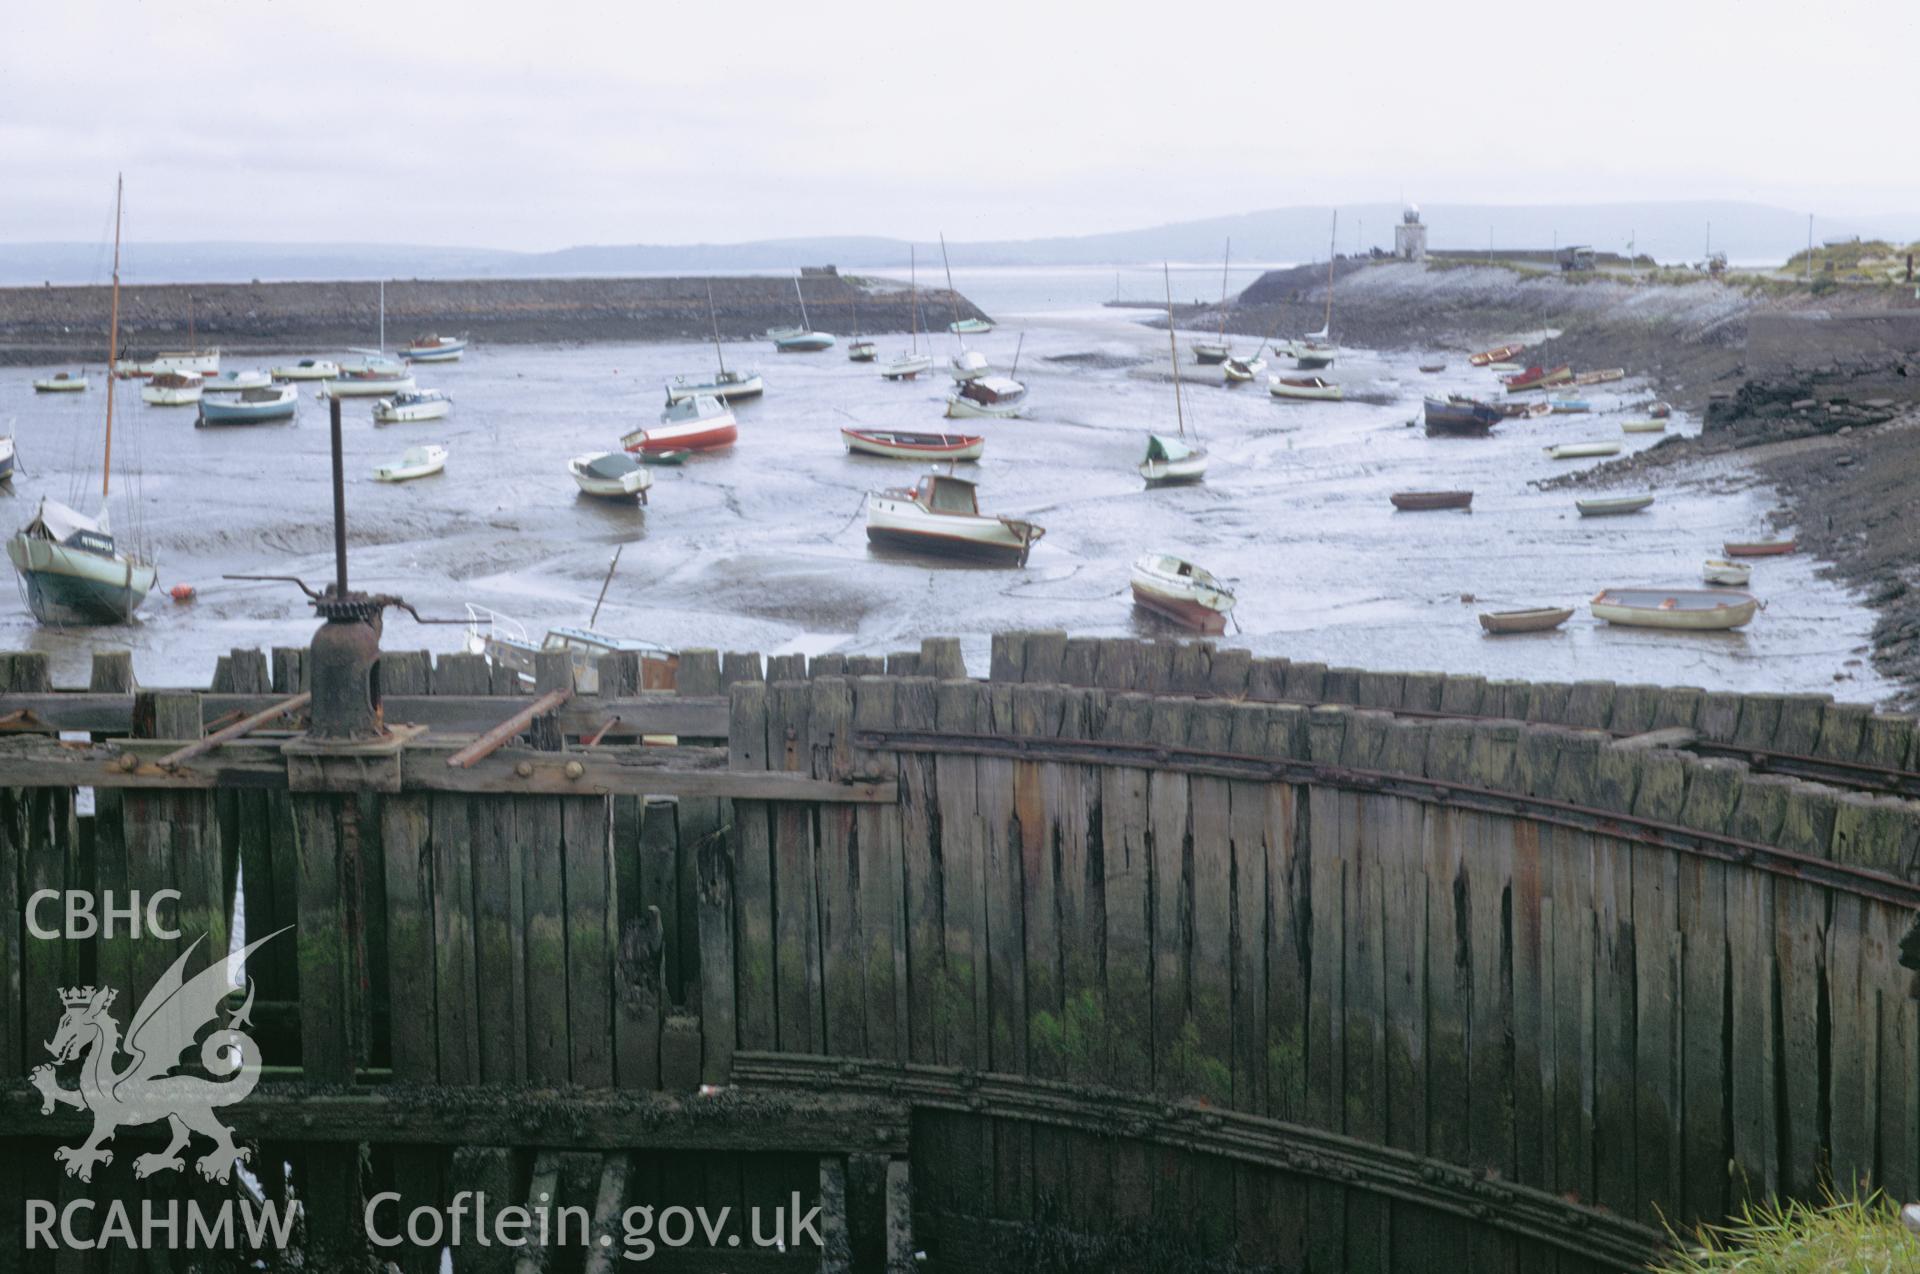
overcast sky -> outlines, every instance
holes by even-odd
[[[1701,198],[1748,199],[1831,215],[1912,210],[1917,204],[1907,151],[1920,4],[1691,0],[1489,5],[1485,0],[1307,6],[1281,3],[844,3],[450,0],[8,0],[0,11],[0,241],[98,240],[109,221],[114,171],[126,171],[129,238],[372,241],[542,249],[585,243],[676,243],[849,233],[984,239],[1087,233],[1286,205],[1406,199],[1521,203]]]

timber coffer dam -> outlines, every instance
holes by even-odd
[[[561,652],[540,655],[531,687],[471,654],[378,653],[379,623],[325,595],[315,645],[228,654],[206,690],[140,688],[126,654],[99,654],[86,689],[53,689],[43,654],[0,655],[0,912],[7,914],[0,1038],[10,1082],[0,1103],[0,1239],[25,1270],[108,1268],[108,1256],[29,1247],[38,1203],[298,1201],[305,1222],[282,1249],[234,1254],[232,1268],[440,1270],[445,1237],[393,1239],[402,1213],[482,1191],[492,1203],[576,1207],[587,1232],[450,1250],[455,1271],[616,1270],[634,1207],[745,1211],[816,1200],[818,1243],[694,1242],[653,1252],[652,1268],[712,1270],[1339,1270],[1622,1271],[1659,1256],[1668,1231],[1726,1218],[1752,1199],[1866,1182],[1904,1199],[1920,1188],[1920,1019],[1900,950],[1920,908],[1920,738],[1914,720],[1816,696],[1741,695],[1603,682],[1550,684],[1328,667],[1198,643],[998,633],[987,680],[968,679],[953,638],[882,657],[681,652],[676,691],[643,691],[635,655],[605,658],[588,693]],[[121,1022],[183,954],[197,970],[245,927],[249,1029],[265,1064],[253,1091],[217,1114],[252,1151],[231,1184],[150,1168],[165,1123],[124,1122],[85,1182],[57,1171],[53,1152],[87,1137],[88,1111],[43,1097],[51,1042],[115,987]],[[168,888],[167,933],[40,940],[18,918],[41,891],[147,897]],[[153,1248],[142,1269],[223,1268],[207,1252]]]

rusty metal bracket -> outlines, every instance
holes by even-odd
[[[348,741],[306,738],[290,739],[280,747],[286,766],[287,787],[290,791],[351,793],[367,791],[398,793],[403,790],[403,755],[407,744],[427,733],[424,726],[396,726],[377,739]]]

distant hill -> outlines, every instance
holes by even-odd
[[[415,245],[282,243],[141,243],[127,246],[122,277],[131,282],[227,282],[402,278],[520,278],[791,270],[801,264],[835,263],[848,268],[900,268],[908,265],[909,241],[876,236],[836,236],[693,245],[585,245],[549,252]],[[1542,248],[1573,243],[1622,252],[1629,244],[1664,261],[1701,260],[1710,246],[1738,262],[1782,261],[1806,246],[1806,214],[1767,205],[1725,201],[1525,206],[1437,204],[1422,209],[1432,247],[1446,249]],[[1267,210],[1095,235],[950,244],[955,263],[964,267],[1097,265],[1212,260],[1231,236],[1235,258],[1244,261],[1324,261],[1333,209],[1324,205]],[[107,249],[93,243],[0,243],[0,284],[104,282],[109,266]],[[1339,251],[1390,245],[1400,206],[1376,202],[1339,208]],[[1814,237],[1821,241],[1857,234],[1906,242],[1920,236],[1920,214],[1815,219]],[[938,243],[916,243],[922,265],[937,270]]]

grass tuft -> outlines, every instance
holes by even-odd
[[[1863,1195],[1856,1192],[1840,1199],[1828,1194],[1820,1202],[1779,1201],[1743,1206],[1738,1216],[1725,1225],[1705,1226],[1690,1237],[1672,1234],[1674,1254],[1652,1268],[1655,1274],[1867,1274],[1890,1274],[1920,1270],[1920,1238],[1902,1227],[1898,1205],[1876,1192]]]

